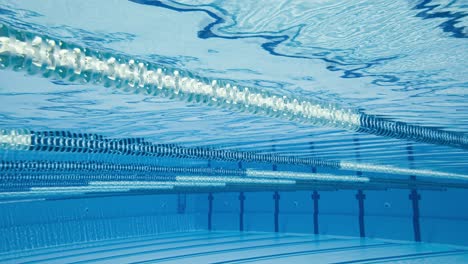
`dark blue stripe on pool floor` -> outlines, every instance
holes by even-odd
[[[255,246],[243,247],[230,249],[226,249],[211,251],[200,252],[182,255],[168,257],[138,262],[132,262],[132,264],[155,263],[163,261],[179,259],[200,256],[204,256],[212,254],[227,253],[238,251],[267,248],[275,247],[280,246],[284,246],[297,245],[317,242],[336,241],[340,241],[340,239],[325,239],[323,240],[310,240],[304,241],[288,242],[271,244]]]
[[[63,245],[24,251],[12,252],[0,254],[0,259],[2,262],[15,259],[22,258],[28,258],[35,257],[43,255],[48,255],[58,253],[65,251],[73,251],[103,247],[122,245],[126,244],[135,243],[141,243],[147,241],[162,241],[171,239],[182,238],[186,239],[187,237],[200,236],[205,236],[211,233],[204,231],[202,232],[192,232],[170,233],[155,234],[135,237],[110,239],[90,242],[82,242],[74,244],[65,244]],[[212,233],[218,235],[223,235],[226,233]]]
[[[332,264],[341,264],[362,263],[368,263],[374,261],[382,261],[380,260],[391,261],[404,260],[405,258],[412,257],[417,257],[421,258],[423,257],[434,256],[442,254],[446,254],[455,253],[459,254],[468,252],[468,251],[464,250],[448,250],[450,251],[435,252],[415,253],[411,254],[407,254],[392,256],[379,257],[363,259],[354,260],[339,262],[335,262]]]
[[[299,236],[280,236],[275,235],[271,236],[259,238],[245,239],[231,240],[233,241],[214,242],[201,244],[190,245],[186,246],[181,246],[169,248],[157,249],[141,251],[130,253],[110,256],[88,260],[73,262],[71,263],[79,263],[96,262],[106,260],[116,259],[115,263],[119,263],[118,259],[124,257],[135,256],[144,254],[161,252],[175,250],[190,249],[200,247],[216,246],[221,245],[240,243],[244,243],[249,242],[266,240],[283,238],[292,237],[301,237]],[[245,235],[245,237],[256,235],[254,233],[249,235]],[[261,235],[262,233],[256,234]],[[199,239],[202,240],[204,239]]]
[[[303,255],[309,255],[327,252],[337,252],[349,250],[364,249],[369,248],[382,247],[394,245],[399,245],[395,243],[381,243],[379,244],[351,246],[331,248],[324,249],[308,250],[299,251],[291,252],[276,254],[254,257],[245,258],[233,260],[217,262],[214,262],[211,264],[241,263],[257,261],[261,260],[281,258]]]
[[[151,243],[140,245],[127,246],[108,249],[91,251],[87,251],[82,253],[69,254],[65,254],[60,256],[54,257],[47,257],[42,259],[25,262],[28,263],[34,263],[47,261],[58,260],[73,257],[82,256],[100,253],[111,252],[142,247],[152,246],[165,245],[175,244],[188,242],[203,241],[217,239],[232,238],[247,237],[256,236],[262,234],[245,234],[240,236],[238,233],[234,233],[226,235],[222,233],[219,235],[211,236],[207,236],[207,234],[202,234],[199,236],[195,235],[196,238],[189,238],[194,236],[188,235],[184,236],[176,237],[179,240],[171,241],[164,241],[165,239],[158,240],[154,238],[153,243]],[[122,243],[123,245],[128,244],[132,244],[130,243]],[[100,245],[104,247],[108,245]],[[173,248],[178,248],[177,246]]]
[[[138,264],[149,263],[215,263],[219,264],[256,262],[267,263],[307,263],[315,257],[317,262],[341,264],[352,263],[393,263],[399,261],[410,261],[415,263],[419,261],[432,260],[438,258],[450,260],[465,260],[464,256],[468,253],[468,249],[445,246],[423,246],[428,244],[388,242],[377,240],[308,235],[290,234],[235,232],[206,232],[165,233],[165,234],[97,241],[87,244],[65,245],[61,247],[43,248],[8,255],[3,254],[7,259],[0,257],[0,262],[19,263],[130,263]]]
[[[400,257],[397,259],[389,259],[373,261],[361,262],[362,263],[374,264],[381,263],[393,263],[397,260],[400,261],[404,260],[406,262],[413,263],[410,261],[414,260],[419,262],[417,263],[424,263],[419,261],[422,259],[426,259],[428,257],[435,259],[440,257],[444,257],[457,256],[467,255],[467,260],[468,260],[468,251],[464,251],[460,252],[459,251],[455,251],[450,253],[444,252],[434,253],[433,255],[427,256],[416,256],[404,257]],[[454,263],[452,262],[446,262],[441,261],[437,263]],[[468,263],[468,261],[466,261],[464,262]]]

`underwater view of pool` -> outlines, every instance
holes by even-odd
[[[400,1],[261,0],[257,1],[193,0],[16,1],[0,0],[0,263],[398,263],[468,263],[468,109],[468,5],[463,1]]]

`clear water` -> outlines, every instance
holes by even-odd
[[[294,97],[339,107],[397,122],[455,133],[466,137],[468,129],[468,7],[465,1],[187,1],[15,1],[1,0],[0,5],[0,22],[15,29],[53,38],[91,49],[143,60],[162,66],[193,73],[209,80],[217,79],[281,95]],[[414,169],[466,175],[468,171],[468,149],[440,144],[423,143],[414,138],[376,135],[332,125],[318,125],[182,100],[175,98],[133,93],[94,84],[82,84],[61,78],[47,78],[8,70],[0,70],[0,129],[28,129],[34,131],[64,131],[97,134],[110,138],[141,138],[157,144],[175,144],[193,148],[201,147],[312,159],[318,158],[343,162],[376,164],[406,169]],[[454,205],[466,198],[465,181],[454,181],[459,187],[443,192],[422,193],[422,215],[434,221],[441,221],[439,232],[423,234],[423,241],[455,244],[467,244],[460,234],[468,231],[468,215]],[[121,163],[143,163],[161,166],[209,166],[230,169],[238,168],[237,162],[211,161],[204,159],[155,159],[148,157],[60,153],[55,152],[1,150],[2,161],[50,160],[62,162],[91,161]],[[382,191],[366,204],[371,219],[386,216],[393,220],[408,214],[409,223],[385,221],[388,226],[406,226],[401,236],[375,231],[374,237],[412,240],[411,207],[407,190]],[[345,223],[357,212],[355,191],[338,191],[324,210],[324,222]],[[311,207],[310,192],[284,193],[290,203],[283,204],[291,223],[301,222],[305,217],[301,208]],[[207,197],[203,194],[186,198],[198,218],[185,218],[184,222],[165,231],[178,231],[205,228],[194,223],[205,217]],[[25,222],[28,214],[18,216],[18,210],[41,211],[42,205],[22,205],[18,207],[7,204],[4,213],[4,229]],[[238,203],[237,194],[220,194],[227,208],[220,211],[222,222],[233,217],[229,212],[230,203]],[[272,203],[271,194],[258,193],[258,206],[251,207],[252,211],[262,215],[262,203]],[[297,172],[310,172],[312,168],[285,163],[276,169]],[[63,213],[72,205],[58,202],[44,217]],[[242,167],[271,171],[271,164],[243,162]],[[317,171],[341,175],[355,175],[356,172],[317,167]],[[331,229],[324,233],[359,236],[358,230]],[[432,179],[435,188],[446,188],[445,182],[454,183],[453,179]],[[390,175],[378,170],[385,179],[408,179],[409,174]],[[95,200],[75,204],[78,215]],[[111,209],[100,209],[97,218],[113,214]],[[273,231],[253,223],[250,231]],[[134,207],[127,215],[149,214],[144,207],[139,213]],[[282,230],[288,232],[305,233],[311,229],[303,228]],[[176,194],[165,202],[176,206]],[[31,248],[43,246],[54,239],[49,238]],[[138,234],[129,232],[128,236],[157,232],[149,229]],[[346,215],[343,219],[326,218],[333,215]],[[158,218],[141,222],[161,223]],[[94,240],[114,237],[95,235]],[[227,224],[218,229],[234,229]],[[5,239],[16,235],[12,230]],[[362,176],[374,176],[373,171]],[[110,197],[107,206],[115,201]],[[89,219],[82,215],[76,219]]]
[[[260,11],[266,4],[258,0],[248,6],[243,2],[206,4],[202,3],[173,4],[172,9],[152,5],[150,0],[146,5],[127,1],[88,3],[70,1],[43,3],[35,1],[4,1],[2,19],[23,28],[94,48],[111,50],[147,59],[153,62],[189,70],[209,78],[223,78],[246,85],[340,104],[413,124],[438,127],[463,132],[467,131],[466,82],[467,71],[466,18],[462,3],[421,4],[404,1],[390,3],[386,1],[371,3],[346,1],[342,3],[316,2],[278,3],[276,9]],[[365,161],[406,166],[406,142],[283,121],[226,111],[150,96],[130,95],[94,86],[69,85],[38,78],[24,78],[23,74],[2,71],[2,125],[6,127],[30,127],[34,129],[80,130],[118,137],[144,137],[169,143],[233,147],[247,150],[270,151],[273,141],[278,152],[308,157],[312,155],[308,143],[313,141],[319,156],[343,160],[355,160],[353,138],[359,137],[361,144],[361,158]],[[461,172],[466,171],[466,151],[424,145],[424,150],[415,154],[415,162],[419,167]],[[446,24],[454,24],[453,29],[448,31]],[[453,15],[437,16],[452,11]]]

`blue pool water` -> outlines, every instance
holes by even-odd
[[[468,263],[468,133],[468,10],[465,1],[158,1],[154,0],[58,1],[0,1],[0,262],[11,263],[167,263],[312,263]]]

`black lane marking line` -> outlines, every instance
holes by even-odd
[[[240,209],[239,214],[239,231],[244,231],[244,219],[245,197],[246,199],[244,192],[239,192],[239,198],[238,196]],[[243,167],[242,163],[240,160],[238,163],[238,169],[242,169]]]
[[[359,232],[361,238],[365,237],[365,212],[364,201],[366,197],[366,196],[363,191],[364,190],[358,190],[357,195],[356,193],[356,198],[358,201],[358,214]],[[354,137],[353,140],[355,147],[355,157],[357,162],[361,162],[360,144],[359,137]],[[360,178],[363,174],[363,171],[356,171],[356,175]]]
[[[360,237],[365,237],[365,230],[364,211],[364,201],[366,197],[366,196],[362,190],[358,190],[358,192],[356,195],[356,199],[358,200],[359,212],[358,217],[359,225],[359,229]]]
[[[240,192],[238,197],[240,204],[239,221],[239,231],[244,231],[244,209],[246,197],[245,198],[244,192]]]
[[[274,202],[274,216],[273,214],[274,220],[274,232],[279,232],[279,204],[280,196],[278,191],[275,191],[273,196]],[[277,171],[277,164],[273,164],[272,167],[272,169],[273,171]],[[275,153],[276,151],[276,145],[272,145],[272,153]]]
[[[313,220],[314,230],[314,234],[318,235],[319,233],[319,205],[320,195],[317,190],[314,190],[312,196],[311,196],[313,200]],[[315,147],[314,142],[309,142],[310,149],[313,155],[314,155]],[[314,165],[311,169],[312,173],[316,174],[317,172],[317,167],[315,166]]]
[[[275,200],[274,207],[275,205],[274,214],[274,230],[276,233],[279,232],[279,205],[280,195],[278,191],[275,191],[273,196],[274,202]]]
[[[420,220],[419,200],[421,199],[421,195],[418,193],[417,189],[413,188],[410,193],[409,198],[411,200],[413,213],[412,221],[413,225],[414,237],[414,241],[419,242],[421,241]],[[408,156],[407,157],[409,163],[410,169],[414,169],[414,153],[413,146],[411,142],[410,141],[406,147]],[[415,181],[416,179],[415,175],[410,175],[410,180]]]
[[[319,202],[320,196],[318,193],[318,191],[314,190],[312,196],[314,208],[313,215],[314,234],[318,235],[319,233],[319,222],[318,218],[319,214]]]
[[[212,221],[213,207],[213,203],[214,197],[212,193],[209,193],[208,198],[208,207],[209,205],[208,212],[208,230],[211,231],[212,229]]]
[[[420,242],[421,240],[420,222],[419,203],[420,198],[421,200],[421,195],[419,194],[418,193],[416,189],[412,189],[409,198],[411,200],[413,212],[413,216],[412,218],[414,234],[414,239],[416,242]]]

